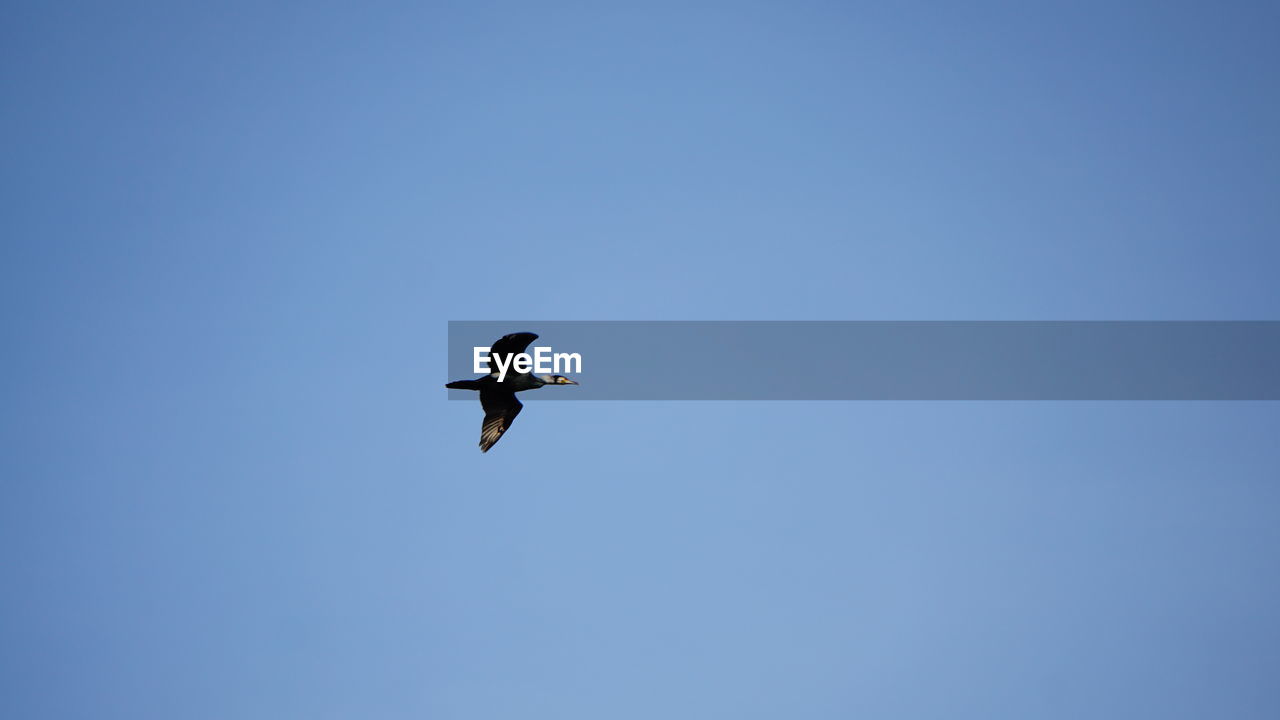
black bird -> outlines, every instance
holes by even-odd
[[[482,452],[486,452],[501,438],[524,406],[515,396],[516,392],[540,388],[545,385],[578,385],[575,381],[560,375],[534,375],[530,373],[517,373],[511,370],[511,355],[522,353],[538,335],[526,332],[505,335],[492,345],[489,355],[489,374],[474,380],[463,380],[448,383],[445,388],[475,390],[479,391],[482,408],[485,413],[479,446]],[[509,367],[503,381],[498,381],[499,369],[496,357],[503,356],[502,365]]]

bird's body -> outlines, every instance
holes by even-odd
[[[547,384],[555,384],[539,376],[528,373],[520,373],[508,372],[504,380],[499,381],[496,373],[484,376],[477,379],[452,382],[445,386],[451,389],[467,389],[483,391],[487,389],[514,392],[539,388]]]
[[[496,358],[503,356],[502,366],[510,366],[509,354],[523,353],[530,343],[538,337],[535,333],[511,333],[497,340],[490,349],[489,374],[473,380],[465,380],[448,383],[447,388],[479,391],[482,408],[485,412],[480,443],[481,452],[487,452],[500,438],[510,426],[524,406],[515,396],[516,392],[541,388],[545,385],[577,385],[575,381],[559,375],[535,375],[531,373],[507,372],[503,379],[499,381],[499,370]]]

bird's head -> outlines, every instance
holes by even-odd
[[[548,375],[546,376],[542,376],[542,378],[546,384],[555,385],[578,385],[579,383],[564,376],[560,375]]]

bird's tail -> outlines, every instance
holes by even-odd
[[[479,383],[475,380],[463,380],[459,381],[451,382],[444,387],[451,389],[478,390],[480,389]]]

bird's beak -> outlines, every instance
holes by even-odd
[[[581,383],[578,383],[578,382],[565,377],[563,385],[564,384],[573,385],[578,385]]]

